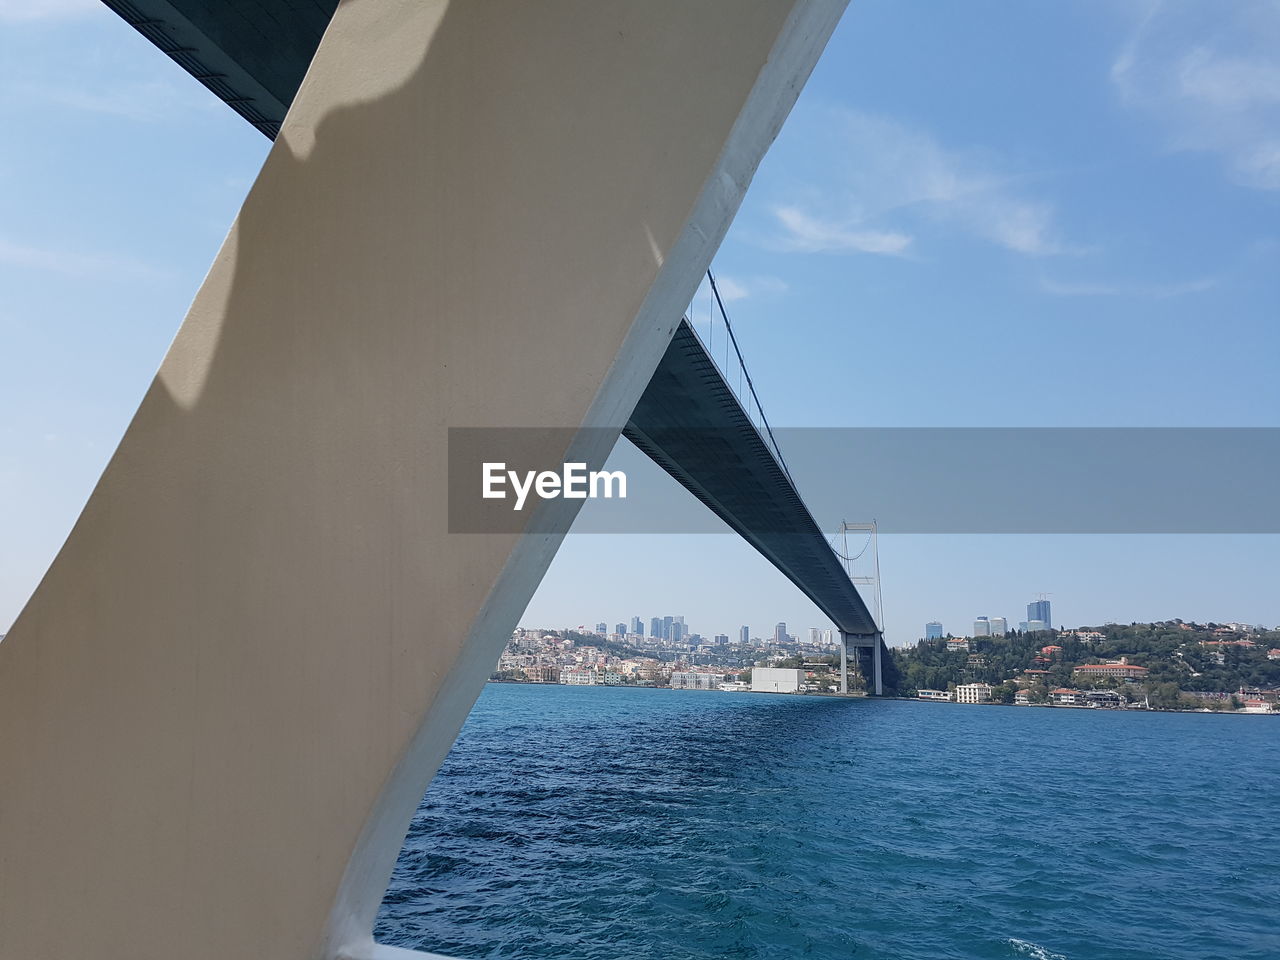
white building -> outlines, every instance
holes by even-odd
[[[756,667],[752,669],[751,680],[751,688],[753,692],[790,693],[798,693],[801,685],[804,681],[804,671],[800,669]]]
[[[949,702],[952,698],[950,693],[944,690],[920,689],[916,691],[918,699],[929,701],[945,701]]]
[[[987,616],[981,616],[976,618],[973,625],[972,636],[976,638],[979,637],[986,637],[991,635],[990,622]]]
[[[1006,635],[1008,631],[1007,619],[1003,617],[994,617],[989,620],[990,635],[994,637],[1002,637]]]
[[[723,674],[718,674],[706,672],[684,671],[676,671],[671,674],[670,685],[672,689],[689,689],[716,690],[723,679]]]
[[[991,701],[992,688],[989,684],[983,683],[960,684],[956,688],[956,703],[985,703]]]

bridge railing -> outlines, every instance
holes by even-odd
[[[716,281],[713,272],[709,271],[686,311],[685,316],[697,337],[784,473],[791,479],[791,474],[763,409],[746,364],[744,354],[726,310],[721,287]]]

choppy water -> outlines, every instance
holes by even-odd
[[[490,685],[417,813],[379,919],[378,940],[465,958],[556,958],[560,960],[700,960],[704,958],[1089,958],[1277,960],[1280,953],[1280,722],[1269,718],[1012,708],[592,687]]]

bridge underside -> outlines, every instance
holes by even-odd
[[[785,471],[690,325],[682,321],[624,430],[624,435],[762,554],[810,598],[845,635],[869,638],[879,633],[873,617]]]

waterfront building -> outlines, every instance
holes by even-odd
[[[1102,678],[1127,679],[1142,679],[1146,677],[1148,669],[1144,667],[1123,663],[1116,663],[1112,664],[1089,664],[1076,667],[1073,673],[1079,678],[1087,678],[1091,679]]]
[[[984,682],[957,685],[955,693],[957,703],[969,703],[973,704],[991,702],[992,687]]]
[[[1008,631],[1007,619],[1003,617],[995,617],[990,619],[990,635],[994,637],[998,636],[1002,637],[1006,635]]]
[[[1028,688],[1018,689],[1015,695],[1014,701],[1015,705],[1031,705],[1030,692]]]
[[[980,616],[975,619],[973,626],[972,634],[973,638],[990,636],[990,624],[989,619],[985,616]]]
[[[1067,706],[1077,706],[1084,705],[1085,701],[1084,694],[1080,691],[1068,688],[1059,688],[1054,690],[1050,694],[1051,701],[1054,705]]]
[[[740,626],[739,637],[739,642],[745,645],[750,643],[750,628],[746,625]]]
[[[751,681],[752,692],[791,693],[798,693],[804,681],[804,671],[800,669],[756,667],[752,670]]]
[[[671,674],[670,685],[672,689],[718,690],[723,678],[723,674],[700,671],[676,671]]]
[[[948,702],[953,698],[949,692],[944,690],[924,689],[919,689],[917,692],[917,698],[921,700],[930,701],[939,701]]]
[[[566,685],[595,685],[600,682],[598,673],[593,669],[574,667],[561,670],[559,683]]]
[[[925,625],[925,640],[941,639],[944,634],[943,625],[937,621],[931,621]]]
[[[1121,708],[1126,705],[1126,699],[1114,690],[1102,690],[1098,691],[1086,691],[1083,695],[1083,701],[1092,707]]]

